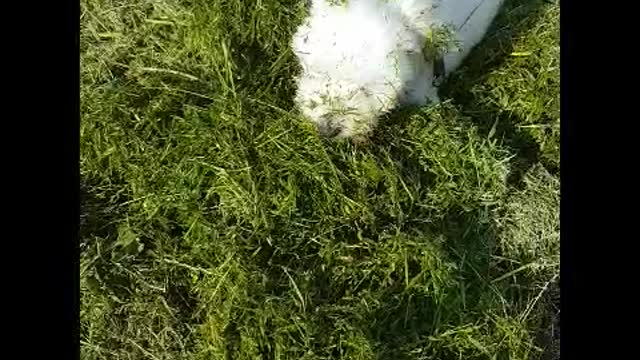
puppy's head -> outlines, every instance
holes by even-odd
[[[317,128],[322,135],[333,138],[361,137],[369,135],[377,123],[379,117],[393,108],[397,102],[397,93],[391,86],[375,86],[356,84],[343,81],[334,81],[327,77],[304,76],[299,79],[297,96],[295,100],[306,118],[316,124]]]

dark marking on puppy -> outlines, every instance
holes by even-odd
[[[352,142],[356,147],[361,146],[365,146],[370,143],[369,142],[370,140],[368,135],[354,135],[351,139]]]

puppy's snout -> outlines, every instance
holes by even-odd
[[[320,123],[322,124],[318,124],[318,129],[321,135],[333,138],[333,137],[337,137],[343,130],[342,126],[332,124],[324,123]]]

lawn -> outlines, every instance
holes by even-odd
[[[484,41],[460,68],[443,86],[440,105],[399,110],[383,118],[370,143],[364,146],[322,139],[293,106],[294,77],[299,71],[288,42],[307,12],[304,0],[81,0],[81,125],[80,331],[81,359],[557,359],[559,342],[559,128],[559,4],[550,1],[508,0]]]

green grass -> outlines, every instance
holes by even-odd
[[[293,32],[305,15],[304,1],[296,0],[81,0],[81,359],[535,359],[558,355],[554,328],[558,313],[559,256],[559,5],[537,0],[509,0],[488,35],[458,73],[446,82],[440,106],[400,110],[383,119],[371,143],[363,147],[321,139],[293,107],[294,77],[299,70],[288,44]]]

